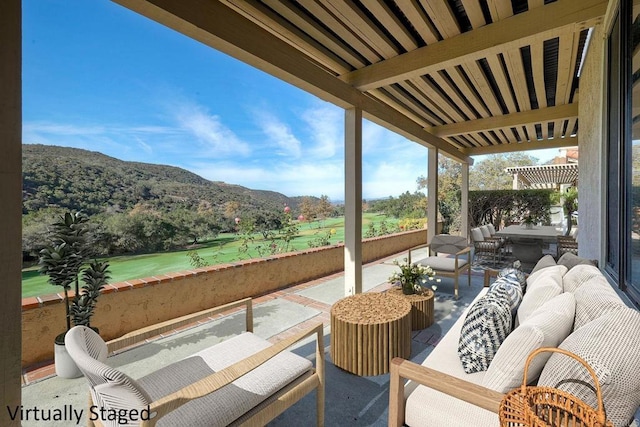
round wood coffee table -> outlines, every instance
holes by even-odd
[[[389,372],[389,362],[395,357],[409,358],[411,351],[411,305],[406,299],[386,293],[365,293],[346,297],[336,302],[331,309],[331,355],[334,365],[354,374],[362,376],[380,375]]]
[[[423,293],[408,295],[403,294],[401,288],[397,287],[393,287],[386,292],[392,295],[399,296],[408,300],[412,307],[411,314],[412,326],[412,330],[419,330],[424,329],[430,326],[434,323],[434,292],[427,289]]]

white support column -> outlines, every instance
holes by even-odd
[[[514,190],[518,190],[519,188],[519,174],[518,172],[514,172],[513,176],[513,180],[512,189]]]
[[[462,178],[461,187],[461,235],[465,237],[469,238],[469,206],[468,202],[469,198],[469,163],[462,163],[462,167],[461,180]]]
[[[0,277],[2,277],[2,298],[0,302],[0,323],[3,329],[0,339],[0,399],[3,408],[14,410],[21,407],[21,344],[22,340],[21,321],[21,239],[22,181],[21,170],[22,124],[21,75],[22,53],[21,0],[2,0],[0,7],[0,82],[0,154],[0,234],[2,241],[0,247]],[[5,409],[0,416],[0,426],[21,426],[19,414],[13,421]],[[52,342],[42,344],[52,346]]]
[[[344,260],[345,296],[352,295],[362,292],[362,110],[358,108],[345,109],[345,237]]]
[[[430,242],[437,233],[438,205],[438,148],[428,148],[428,182],[427,189],[428,193],[427,195],[428,199],[427,204],[427,241]]]

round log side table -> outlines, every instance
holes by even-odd
[[[431,326],[434,322],[434,292],[430,290],[426,290],[422,293],[409,295],[402,294],[402,288],[394,287],[387,291],[390,295],[400,296],[408,300],[412,306],[411,315],[412,330],[421,330]]]
[[[411,351],[411,305],[406,299],[385,293],[364,293],[346,297],[336,302],[331,309],[331,355],[334,365],[347,371],[360,376],[371,376],[384,374],[389,372],[389,363],[395,357],[409,358]]]

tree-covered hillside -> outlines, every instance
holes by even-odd
[[[183,207],[192,208],[205,204],[220,207],[229,202],[238,202],[241,210],[262,209],[272,209],[287,204],[293,207],[297,206],[297,200],[275,192],[250,189],[221,182],[212,182],[188,171],[175,167],[118,160],[100,153],[79,149],[40,145],[23,145],[23,210],[25,214],[49,207],[82,210],[90,215],[107,211],[126,211],[141,203],[166,211],[173,209],[177,200]]]
[[[47,243],[48,226],[66,211],[81,211],[92,218],[90,236],[97,254],[144,253],[167,250],[214,237],[221,231],[235,231],[237,218],[261,228],[261,224],[281,224],[284,206],[290,206],[290,215],[299,213],[305,197],[290,198],[278,192],[251,189],[222,182],[212,182],[185,170],[175,167],[123,161],[95,152],[78,149],[40,145],[23,145],[23,250],[26,258],[34,258]]]

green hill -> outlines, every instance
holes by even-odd
[[[79,149],[54,146],[23,144],[23,214],[34,213],[45,208],[57,207],[67,209],[82,210],[90,215],[105,212],[124,212],[141,205],[169,213],[177,204],[184,208],[198,208],[204,205],[221,212],[227,202],[237,202],[242,211],[282,209],[285,203],[295,209],[300,198],[291,198],[276,192],[250,189],[222,182],[212,182],[183,169],[170,166],[124,161],[96,152]]]

